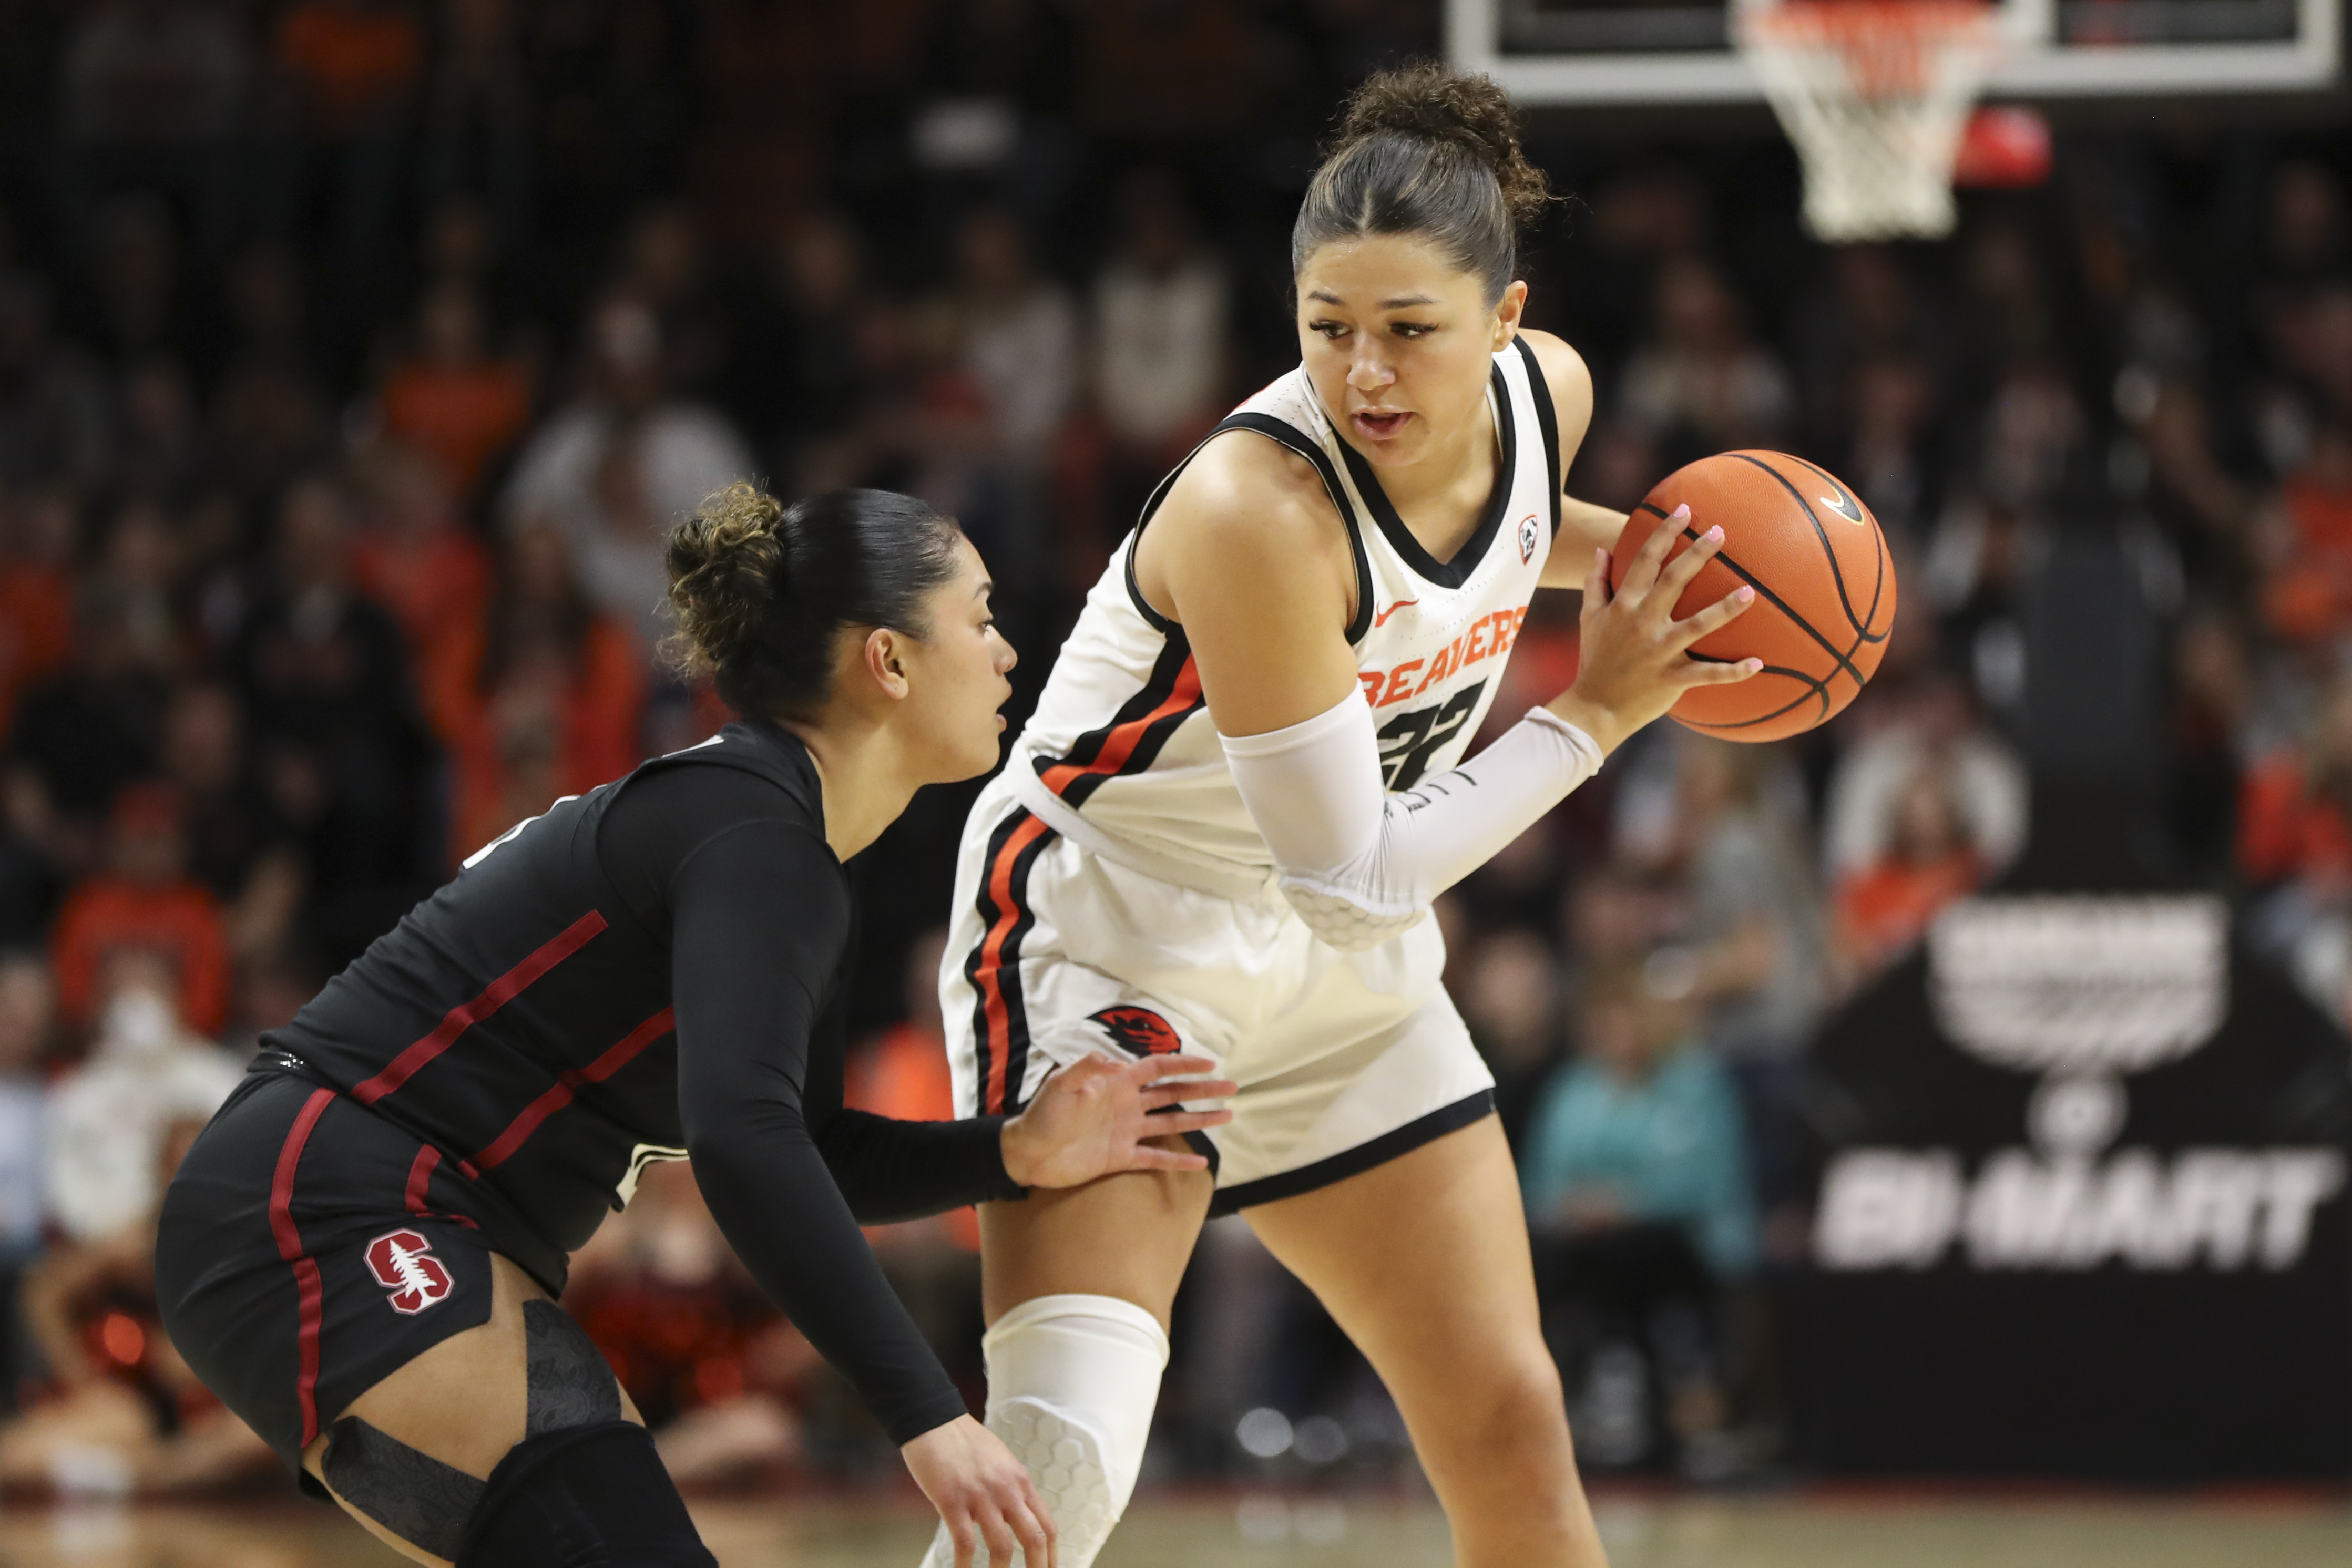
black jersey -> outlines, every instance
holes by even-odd
[[[552,808],[470,857],[457,877],[404,918],[264,1044],[300,1072],[412,1134],[448,1172],[420,1169],[420,1180],[459,1178],[486,1235],[553,1292],[561,1292],[567,1255],[629,1197],[646,1161],[693,1157],[698,1184],[740,1257],[820,1350],[849,1375],[900,1441],[963,1411],[961,1402],[883,1281],[856,1227],[1019,1194],[1003,1172],[997,1122],[900,1123],[843,1109],[842,1001],[852,913],[848,877],[824,841],[822,789],[806,749],[781,727],[751,723]]]

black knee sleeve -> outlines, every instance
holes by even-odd
[[[457,1568],[718,1568],[717,1562],[702,1542],[646,1429],[625,1421],[609,1421],[529,1437],[508,1453],[492,1472],[455,1559]]]

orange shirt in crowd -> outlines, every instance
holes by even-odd
[[[2273,571],[2263,591],[2263,611],[2273,632],[2292,641],[2314,641],[2352,628],[2352,491],[2298,477],[2290,479],[2282,486],[2281,502],[2294,531],[2294,556]]]
[[[632,638],[606,616],[594,617],[583,641],[578,666],[562,705],[556,756],[551,775],[539,788],[511,777],[501,753],[498,705],[471,691],[471,672],[478,668],[481,647],[478,620],[466,661],[467,705],[455,748],[456,795],[454,859],[460,859],[562,796],[578,794],[626,774],[641,760],[639,737],[645,683],[644,660]]]
[[[459,746],[478,704],[471,690],[480,653],[480,628],[488,605],[492,570],[488,554],[478,539],[454,529],[418,542],[394,538],[364,537],[352,547],[353,570],[362,591],[389,611],[402,629],[415,669],[419,695],[429,721],[445,745]]]
[[[304,86],[315,118],[326,130],[350,131],[404,97],[420,76],[424,61],[424,37],[415,17],[403,8],[314,0],[291,8],[279,22],[275,43],[278,64]]]
[[[73,625],[73,590],[68,575],[51,567],[18,563],[0,570],[0,735],[5,733],[16,702],[28,688],[64,666],[70,659]]]
[[[849,1107],[899,1120],[931,1121],[955,1119],[953,1088],[943,1040],[938,1033],[908,1021],[887,1030],[861,1056],[853,1061],[844,1099]],[[976,1211],[969,1206],[938,1218],[950,1241],[966,1250],[977,1251],[981,1244]]]
[[[2303,758],[2292,750],[2281,750],[2246,772],[2241,787],[2237,849],[2240,872],[2256,882],[2310,875],[2352,881],[2352,824],[2336,802],[2310,795]]]
[[[387,432],[438,460],[452,492],[462,499],[471,496],[487,462],[522,434],[530,415],[530,383],[521,366],[512,361],[489,360],[468,366],[445,366],[420,360],[399,363],[389,371],[381,396]]]
[[[1865,967],[1874,969],[1898,959],[1921,939],[1936,915],[1950,903],[1974,890],[1981,877],[1981,864],[1974,852],[1964,848],[1936,861],[1921,863],[1888,859],[1842,878],[1835,894],[1835,915],[1839,937],[1844,951]]]
[[[158,887],[102,874],[81,884],[67,897],[53,937],[53,961],[61,1011],[78,1026],[91,1023],[98,980],[110,955],[127,948],[163,954],[176,968],[181,1018],[192,1030],[215,1038],[226,1021],[231,988],[231,961],[218,909],[211,893],[200,883],[184,881]]]

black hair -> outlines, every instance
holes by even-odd
[[[1371,235],[1402,235],[1428,239],[1462,269],[1480,277],[1489,308],[1499,300],[1516,273],[1516,235],[1552,200],[1544,175],[1527,162],[1519,141],[1516,110],[1502,89],[1486,77],[1459,73],[1435,61],[1421,61],[1368,78],[1347,100],[1338,137],[1312,181],[1294,225],[1292,246],[1294,276],[1324,244]]]
[[[675,662],[688,673],[710,673],[721,699],[747,716],[807,716],[831,695],[839,632],[846,628],[891,628],[919,639],[927,634],[923,601],[955,575],[957,530],[952,523],[913,497],[872,489],[837,489],[786,506],[751,484],[740,483],[709,496],[668,537],[666,562],[678,629],[667,643]]]

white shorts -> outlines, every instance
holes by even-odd
[[[1163,880],[1079,846],[1029,810],[1002,777],[982,793],[965,829],[940,987],[959,1116],[1017,1112],[1051,1068],[1097,1054],[1117,1056],[1183,1051],[1212,1058],[1240,1085],[1231,1123],[1192,1137],[1215,1170],[1214,1215],[1310,1191],[1380,1164],[1492,1113],[1494,1081],[1441,984],[1444,945],[1433,919],[1373,950],[1349,956],[1318,942],[1273,887],[1255,900],[1238,900]]]

